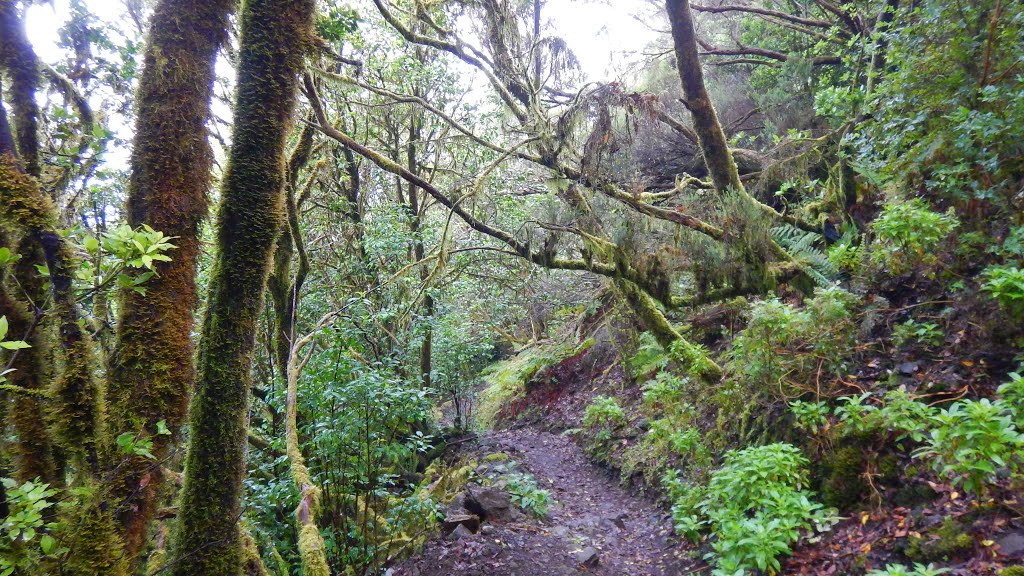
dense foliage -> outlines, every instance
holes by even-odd
[[[544,483],[513,463],[488,464],[501,480],[478,475],[471,439],[516,421],[567,430],[595,460],[664,501],[682,545],[716,575],[801,573],[828,560],[832,574],[994,574],[1012,563],[994,542],[1020,522],[1024,457],[1024,4],[1003,0],[896,0],[613,3],[649,24],[648,49],[617,82],[589,77],[553,19],[555,0],[251,0],[47,3],[0,1],[0,576],[224,572],[277,576],[380,575],[420,549],[478,482],[502,491],[529,522],[547,516],[554,502]],[[892,527],[875,549],[861,541],[869,522]],[[54,44],[39,28],[59,19]]]

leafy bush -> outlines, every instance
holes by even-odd
[[[706,528],[714,537],[711,544],[714,551],[707,556],[716,566],[715,575],[730,575],[753,569],[776,574],[781,568],[778,557],[789,552],[791,544],[798,540],[802,531],[811,531],[831,520],[831,514],[812,499],[812,495],[806,490],[808,461],[795,446],[779,443],[727,452],[721,467],[713,472],[707,486],[701,487],[680,481],[678,474],[668,474],[664,481],[674,504],[672,509],[675,527],[680,534],[693,538]]]
[[[657,341],[650,332],[645,332],[640,335],[637,351],[629,360],[628,365],[633,376],[640,377],[645,376],[655,371],[665,369],[668,365],[671,359],[664,349]]]
[[[902,189],[925,189],[943,198],[965,204],[974,199],[1009,214],[1020,210],[1019,182],[1024,170],[1024,97],[1024,77],[1015,68],[1024,54],[1024,44],[1018,41],[1024,34],[1024,5],[996,0],[953,2],[945,0],[921,0],[901,22],[901,26],[890,35],[886,61],[892,63],[867,104],[874,121],[866,124],[860,138],[860,159],[872,172],[877,171],[882,179]]]
[[[981,288],[988,293],[1009,313],[1020,318],[1024,318],[1024,270],[1016,266],[990,266],[982,273],[985,280]]]
[[[931,563],[926,566],[918,563],[911,570],[902,565],[892,564],[887,565],[886,570],[873,570],[868,572],[866,576],[940,576],[938,575],[949,573],[949,569],[934,567]]]
[[[819,379],[820,371],[831,373],[843,371],[848,353],[852,349],[856,331],[853,310],[858,301],[857,297],[839,288],[817,289],[814,296],[800,308],[772,299],[756,303],[751,310],[749,323],[736,337],[727,353],[726,369],[730,378],[739,386],[739,401],[749,403],[752,392],[798,394],[805,391],[805,383]]]
[[[812,432],[817,432],[824,428],[828,423],[828,416],[830,412],[828,406],[825,402],[817,401],[813,402],[796,400],[789,403],[790,409],[793,414],[797,428]]]
[[[45,515],[54,504],[53,498],[58,492],[38,480],[18,484],[14,479],[2,478],[9,513],[0,526],[0,576],[10,576],[17,571],[21,574],[35,573],[40,559],[47,556],[55,557],[66,552],[49,532],[58,526],[54,523],[46,520]]]
[[[1015,372],[1009,374],[1010,381],[1001,385],[998,389],[997,392],[1004,401],[1015,418],[1018,429],[1024,431],[1024,377],[1019,373]]]
[[[307,461],[315,483],[323,489],[321,528],[332,573],[373,573],[389,558],[412,545],[435,526],[437,505],[422,488],[411,481],[433,443],[431,400],[417,377],[403,378],[394,363],[367,361],[358,340],[341,325],[330,334],[329,348],[311,359],[299,385],[298,406],[301,437],[306,438]],[[298,504],[298,495],[287,474],[279,474],[283,458],[251,463],[262,468],[247,479],[247,515],[259,537],[271,541],[286,560],[295,560],[289,523],[281,523],[282,511],[294,509]],[[271,399],[278,411],[284,408],[285,398],[280,392]],[[268,431],[267,436],[278,438]]]
[[[615,398],[600,395],[595,397],[585,410],[583,421],[583,425],[588,428],[595,428],[599,427],[607,429],[620,426],[626,423],[626,416],[624,411]]]
[[[915,453],[916,457],[930,460],[935,471],[948,479],[955,485],[962,484],[966,490],[976,494],[984,494],[1002,475],[1019,473],[1024,467],[1021,455],[1024,451],[1024,435],[1016,427],[1009,406],[1000,400],[958,401],[934,417],[928,443]]]
[[[537,484],[535,478],[531,475],[523,473],[513,473],[505,477],[507,483],[506,488],[513,503],[520,508],[538,517],[545,517],[553,500],[549,491],[541,488]]]
[[[871,261],[895,275],[905,274],[920,267],[929,268],[938,263],[938,247],[960,224],[951,211],[944,214],[933,211],[924,200],[917,198],[908,200],[897,200],[886,204],[881,213],[872,223],[875,239],[871,247]]]
[[[642,387],[643,391],[643,408],[649,412],[670,410],[685,404],[687,379],[679,377],[666,369],[657,374],[655,378],[645,383]]]
[[[912,342],[917,342],[926,346],[938,346],[943,342],[945,335],[943,331],[938,324],[927,322],[918,322],[912,319],[910,319],[905,322],[896,326],[893,331],[893,341],[898,346],[903,346]]]

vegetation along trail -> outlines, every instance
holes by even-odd
[[[1024,576],[1024,1],[1010,0],[0,0],[0,576]]]

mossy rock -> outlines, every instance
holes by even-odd
[[[900,487],[893,496],[892,501],[894,505],[912,508],[932,501],[938,496],[937,492],[924,482],[910,482]]]
[[[867,494],[869,487],[863,477],[864,463],[863,449],[858,445],[854,444],[840,448],[824,457],[822,461],[822,478],[821,491],[823,500],[826,505],[842,510],[849,510],[861,502]]]
[[[974,538],[967,532],[966,527],[953,517],[947,517],[940,526],[929,531],[919,538],[911,537],[904,552],[908,558],[916,562],[926,563],[947,560],[960,554],[970,552],[974,546]]]
[[[1024,566],[1012,566],[1003,569],[999,572],[999,576],[1024,576]]]

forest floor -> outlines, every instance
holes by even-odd
[[[485,524],[479,533],[441,537],[427,543],[422,553],[404,562],[390,571],[391,576],[485,575],[490,576],[565,576],[581,574],[655,576],[686,574],[699,563],[689,557],[673,535],[669,516],[652,501],[631,493],[621,486],[611,471],[590,463],[582,449],[567,436],[531,428],[490,432],[464,448],[463,452],[507,453],[519,468],[533,475],[539,487],[549,491],[554,501],[543,518],[518,514],[508,521]]]

